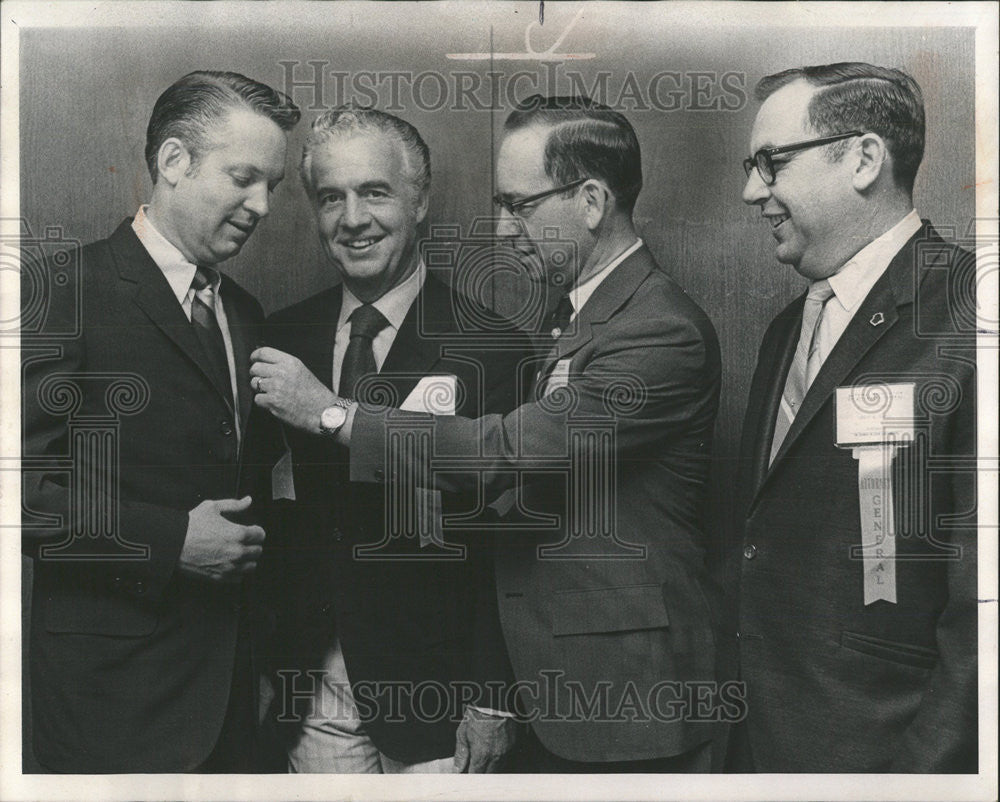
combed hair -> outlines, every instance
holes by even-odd
[[[300,119],[300,111],[290,98],[266,85],[235,72],[209,71],[195,71],[184,76],[162,93],[156,101],[147,128],[145,159],[154,184],[158,179],[157,160],[159,150],[163,142],[174,137],[182,142],[191,154],[193,164],[197,162],[202,152],[208,147],[207,130],[235,108],[244,107],[273,121],[284,131],[290,131]]]
[[[312,154],[316,148],[340,136],[359,134],[381,134],[390,136],[402,145],[406,154],[411,180],[417,190],[423,192],[429,191],[431,180],[430,151],[417,129],[409,123],[393,115],[373,108],[344,105],[323,113],[314,122],[304,145],[300,168],[300,172],[304,185],[312,192],[311,167]]]
[[[518,104],[505,121],[505,132],[535,126],[550,127],[544,154],[544,168],[548,176],[559,185],[570,183],[581,178],[601,179],[612,192],[620,209],[631,214],[642,187],[642,172],[640,147],[635,131],[625,116],[585,96],[566,97],[533,95]]]
[[[924,151],[925,133],[925,117],[922,92],[912,77],[899,69],[882,67],[860,62],[843,62],[832,64],[790,69],[764,77],[756,84],[755,97],[762,102],[779,89],[797,80],[803,80],[814,86],[822,87],[811,100],[808,109],[810,124],[820,134],[833,134],[856,130],[878,134],[886,143],[893,160],[893,177],[898,185],[911,192]],[[839,158],[849,145],[845,143],[835,143],[829,147],[832,156]]]

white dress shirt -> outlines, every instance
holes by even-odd
[[[186,259],[180,251],[157,230],[147,215],[148,206],[143,204],[135,215],[131,227],[142,244],[165,277],[187,318],[191,321],[191,312],[195,289],[191,286],[197,267]],[[217,301],[213,307],[225,347],[230,379],[237,436],[239,439],[241,431],[238,396],[236,392],[237,380],[234,352],[226,314],[220,295],[221,277],[215,269],[206,271],[211,280],[212,297]]]
[[[921,220],[915,210],[911,210],[903,219],[852,257],[835,275],[830,276],[828,280],[834,294],[827,303],[817,329],[816,340],[817,354],[820,366],[831,352],[873,286],[886,271],[891,261],[904,245],[921,228]]]
[[[411,306],[419,294],[426,278],[426,266],[421,258],[415,271],[406,279],[371,304],[388,320],[389,324],[371,341],[377,369],[380,371],[404,320]],[[339,386],[342,363],[350,340],[351,323],[350,315],[363,304],[345,284],[343,288],[341,308],[337,324],[333,354],[333,389],[336,393]]]
[[[574,320],[580,311],[598,287],[611,273],[618,266],[643,245],[642,238],[637,238],[635,242],[592,276],[569,291],[568,295],[573,308],[573,313],[570,319]]]

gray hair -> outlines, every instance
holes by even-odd
[[[361,134],[382,134],[392,137],[402,145],[406,154],[410,179],[418,191],[425,192],[429,190],[431,179],[430,153],[428,147],[415,127],[398,117],[375,109],[342,106],[321,114],[313,123],[304,145],[300,168],[300,174],[306,188],[312,192],[311,175],[312,152],[318,147],[331,141],[338,136]]]

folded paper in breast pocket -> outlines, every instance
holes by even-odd
[[[457,388],[457,378],[452,374],[424,376],[417,384],[402,404],[401,409],[405,411],[424,412],[439,415],[455,415]]]

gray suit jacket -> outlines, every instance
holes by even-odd
[[[433,459],[416,473],[441,490],[482,490],[489,501],[511,490],[496,560],[497,598],[504,635],[515,675],[524,690],[520,698],[543,745],[558,756],[577,761],[646,760],[678,754],[711,737],[707,726],[682,711],[687,682],[714,679],[714,631],[706,590],[700,510],[719,392],[720,362],[715,332],[705,315],[642,249],[620,264],[602,283],[546,357],[536,379],[535,398],[506,416],[436,418]],[[393,481],[392,469],[386,464],[386,431],[406,414],[372,407],[356,414],[351,445],[351,477],[357,481]],[[397,464],[413,470],[422,456],[404,449]]]

